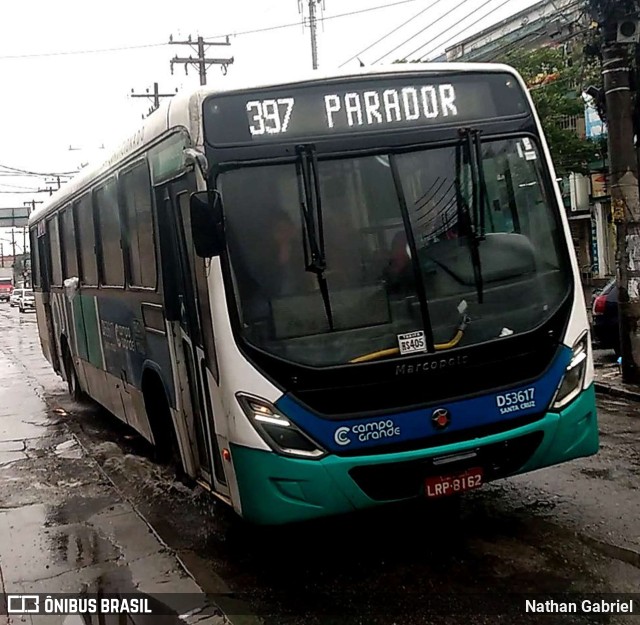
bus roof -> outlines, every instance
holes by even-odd
[[[69,197],[79,194],[96,178],[106,174],[120,162],[152,142],[169,129],[183,127],[189,130],[196,145],[202,145],[202,137],[194,136],[200,116],[198,106],[204,98],[212,94],[245,91],[283,86],[295,84],[365,76],[433,72],[472,72],[485,73],[506,72],[518,76],[512,67],[502,64],[476,63],[406,63],[360,68],[354,70],[310,71],[294,74],[288,72],[281,77],[274,77],[264,81],[255,81],[249,84],[245,81],[227,78],[223,86],[205,86],[181,92],[161,103],[160,107],[149,116],[133,135],[128,136],[111,154],[107,160],[100,164],[88,167],[82,171],[31,214],[29,221],[30,226],[42,219],[67,202]]]

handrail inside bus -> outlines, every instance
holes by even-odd
[[[355,364],[368,362],[395,355],[401,351],[396,347],[377,351],[357,357],[349,361],[349,364]],[[468,317],[465,316],[459,327],[457,328],[456,333],[452,339],[448,342],[434,345],[436,351],[441,351],[453,348],[459,344],[464,335],[464,331],[469,322]]]

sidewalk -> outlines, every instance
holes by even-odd
[[[2,593],[64,593],[99,592],[151,595],[174,598],[179,605],[166,601],[165,606],[175,615],[170,622],[222,623],[225,619],[221,615],[205,618],[179,617],[186,612],[184,600],[200,602],[205,597],[201,589],[135,508],[124,498],[66,427],[64,410],[55,406],[55,398],[45,401],[44,390],[38,381],[46,372],[35,373],[31,366],[43,368],[42,359],[20,353],[20,345],[12,345],[3,338],[0,354],[0,584]],[[0,616],[0,625],[31,625],[65,623],[65,616]],[[142,624],[146,618],[129,617],[128,623]],[[169,621],[157,616],[150,619],[157,623]],[[55,391],[64,392],[58,380]],[[119,622],[108,617],[105,622]]]

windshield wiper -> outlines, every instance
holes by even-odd
[[[299,191],[300,205],[303,224],[303,247],[305,270],[316,275],[330,330],[334,330],[333,316],[328,287],[325,275],[326,263],[322,206],[317,168],[317,156],[313,145],[301,145],[296,148],[298,156],[296,167]]]
[[[456,146],[456,191],[459,215],[459,219],[462,223],[462,230],[467,236],[479,305],[483,303],[483,282],[481,260],[479,252],[480,241],[484,238],[484,217],[486,197],[486,186],[483,182],[483,170],[478,130],[460,129],[461,142]],[[461,180],[463,155],[468,163],[471,175],[473,216],[461,188]]]

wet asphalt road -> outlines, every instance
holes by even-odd
[[[601,451],[597,456],[491,484],[460,499],[390,508],[279,529],[258,529],[246,525],[199,487],[189,487],[175,480],[171,471],[150,461],[148,448],[138,437],[97,406],[71,403],[42,360],[34,315],[22,315],[4,305],[0,309],[0,358],[22,367],[34,394],[42,394],[49,406],[48,418],[73,435],[98,468],[94,482],[107,479],[115,484],[123,500],[135,508],[233,624],[261,621],[271,623],[514,623],[613,623],[636,622],[639,617],[581,616],[570,617],[523,614],[523,596],[495,599],[497,593],[639,593],[640,584],[640,406],[609,398],[599,400]],[[72,484],[89,481],[84,464],[77,464],[83,475],[69,475],[68,507],[89,515],[98,495],[83,498]],[[21,468],[18,447],[3,474],[5,481]],[[29,410],[28,397],[16,398],[15,410]]]

